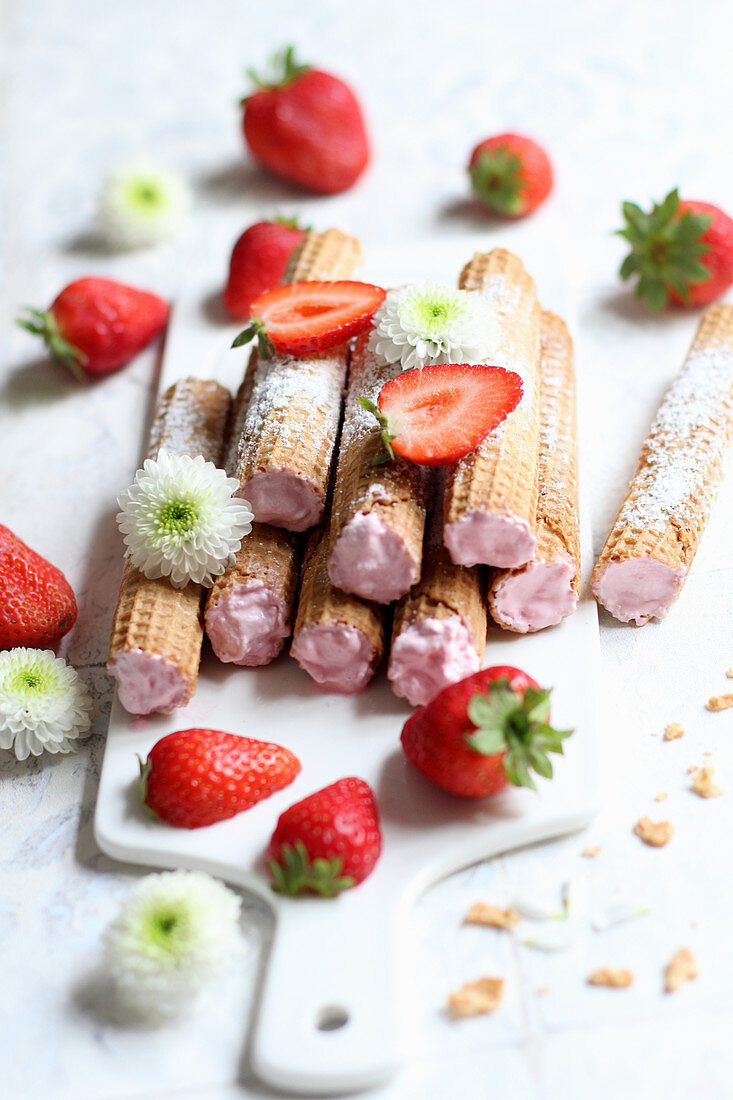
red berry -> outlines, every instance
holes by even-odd
[[[236,815],[291,783],[300,770],[300,762],[291,752],[282,746],[211,729],[194,728],[170,733],[155,744],[141,770],[142,801],[154,815],[171,825],[191,829],[209,825]]]
[[[276,287],[282,282],[288,262],[294,248],[305,235],[305,231],[298,228],[295,221],[258,222],[246,229],[238,239],[231,254],[228,279],[222,296],[226,310],[234,319],[245,320],[251,316],[251,302],[263,293]]]
[[[529,769],[549,778],[553,774],[547,752],[562,752],[562,741],[572,731],[555,731],[549,725],[549,691],[541,689],[528,674],[511,666],[494,666],[480,671],[444,689],[425,706],[418,709],[404,725],[401,740],[406,757],[432,782],[456,795],[469,798],[479,798],[494,794],[508,783],[535,787]]]
[[[631,250],[622,263],[619,274],[623,280],[638,276],[633,296],[644,301],[653,310],[660,310],[670,302],[691,306],[705,305],[721,296],[733,283],[733,220],[720,209],[709,203],[681,199],[676,188],[647,214],[636,203],[624,202],[622,208],[626,225],[617,232],[631,244]]]
[[[54,357],[68,366],[78,376],[102,376],[113,372],[124,366],[165,328],[169,314],[169,303],[155,294],[104,278],[85,276],[62,289],[47,312],[27,308],[27,317],[18,319],[18,323],[29,331],[42,337]]]
[[[74,625],[77,615],[77,606],[73,590],[60,570],[26,545],[7,527],[0,525],[0,650],[22,646],[35,647],[53,647]]]
[[[550,194],[553,184],[553,175],[551,163],[544,149],[531,138],[511,133],[504,133],[481,141],[473,150],[469,164],[469,171],[474,194],[497,215],[519,218],[534,211]]]
[[[293,896],[307,892],[316,892],[328,897],[363,881],[373,870],[381,852],[381,838],[376,800],[370,787],[361,778],[349,777],[339,780],[289,807],[280,817],[270,842],[267,854],[276,891]]]
[[[472,451],[515,408],[522,396],[522,381],[520,375],[496,366],[459,364],[440,364],[403,372],[383,386],[377,398],[385,442],[396,454],[412,462],[428,466],[440,466],[452,463]]]
[[[329,282],[304,281],[283,285],[260,296],[252,302],[252,324],[235,339],[232,346],[240,346],[257,337],[261,355],[266,358],[273,354],[300,356],[321,352],[340,344],[366,330],[385,296],[384,289],[365,283],[344,280]]]
[[[281,72],[274,83],[262,83],[252,74],[258,89],[243,100],[243,129],[246,142],[252,155],[277,176],[321,194],[339,193],[350,188],[363,172],[369,162],[369,148],[364,121],[359,103],[350,87],[337,77],[296,62],[291,47],[277,59]]]

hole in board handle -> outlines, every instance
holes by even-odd
[[[318,1030],[327,1032],[342,1029],[349,1021],[349,1013],[341,1007],[337,1006],[327,1006],[320,1010],[316,1018],[316,1026]]]

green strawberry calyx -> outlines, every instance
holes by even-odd
[[[615,232],[632,245],[618,272],[623,281],[638,275],[633,297],[644,301],[652,311],[659,311],[667,305],[670,290],[675,291],[685,302],[689,301],[689,287],[706,281],[712,272],[699,260],[711,247],[700,240],[712,222],[711,215],[694,213],[688,209],[680,213],[679,189],[674,189],[659,203],[654,203],[650,212],[646,213],[636,204],[628,201],[621,204],[625,226]]]
[[[341,874],[344,860],[340,856],[331,858],[317,857],[311,860],[303,841],[297,840],[294,845],[284,845],[281,850],[280,861],[272,860],[268,864],[273,878],[272,887],[275,892],[293,897],[308,893],[315,893],[327,898],[335,897],[338,893],[355,885],[355,878]]]
[[[521,175],[523,166],[520,156],[510,152],[506,146],[500,145],[492,149],[485,149],[479,152],[475,162],[469,169],[473,191],[492,211],[501,215],[512,216],[523,212],[523,193],[525,185]]]
[[[25,330],[35,335],[40,335],[54,358],[71,370],[75,377],[81,381],[87,380],[87,376],[82,368],[89,362],[88,357],[83,351],[66,340],[62,335],[55,316],[52,310],[41,311],[29,306],[20,308],[27,316],[19,315],[16,319],[16,323]]]
[[[257,341],[258,353],[262,359],[271,359],[275,353],[275,346],[273,342],[266,333],[264,322],[257,319],[251,318],[248,327],[238,334],[231,344],[231,348],[236,348],[247,344],[256,339]]]
[[[273,224],[285,227],[291,229],[300,230],[305,233],[312,232],[312,225],[300,225],[297,215],[288,217],[277,212],[267,220]]]
[[[554,771],[548,753],[563,753],[562,741],[574,731],[570,730],[559,731],[549,725],[551,690],[528,687],[524,693],[515,691],[505,676],[491,684],[487,693],[474,695],[467,707],[468,718],[478,728],[465,738],[470,748],[483,755],[503,754],[503,764],[508,781],[515,785],[537,789],[530,771],[551,779]]]
[[[270,72],[264,76],[259,76],[256,71],[251,68],[247,70],[247,74],[254,85],[255,92],[282,89],[312,69],[312,65],[300,63],[296,60],[294,47],[290,45],[272,56],[270,62]],[[244,104],[249,97],[245,97],[240,103]]]
[[[150,760],[144,761],[139,754],[136,754],[139,766],[138,791],[142,807],[147,816],[156,821],[159,820],[157,815],[150,807],[147,802],[147,789],[148,779],[152,766]]]
[[[389,418],[382,412],[376,404],[366,397],[358,397],[358,404],[375,417],[381,429],[381,436],[385,451],[377,456],[372,463],[373,466],[382,465],[395,459],[395,453],[391,443],[395,437]]]

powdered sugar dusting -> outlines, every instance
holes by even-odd
[[[698,516],[704,524],[722,476],[722,462],[733,431],[733,347],[718,343],[692,351],[682,370],[670,388],[657,414],[642,452],[641,462],[617,521],[617,528],[643,528],[661,532],[672,522],[681,527],[695,525]]]
[[[151,431],[147,457],[155,459],[163,446],[170,456],[188,455],[194,457],[201,455],[208,461],[219,463],[230,405],[230,394],[216,382],[190,378],[180,380],[166,390],[158,405]]]

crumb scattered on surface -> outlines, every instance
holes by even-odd
[[[646,844],[655,847],[661,847],[667,844],[674,834],[673,826],[667,821],[653,822],[648,816],[643,816],[636,823],[634,830],[635,834]]]
[[[668,798],[667,792],[659,792],[655,797],[655,802],[662,802]]]
[[[672,957],[665,969],[665,991],[674,992],[685,982],[698,977],[698,967],[692,954],[686,947],[677,951]]]
[[[494,1012],[498,1008],[503,994],[504,980],[500,978],[484,977],[474,982],[467,983],[449,995],[448,1002],[451,1011],[460,1018]]]
[[[694,773],[699,770],[699,766],[695,764],[692,764],[688,766],[687,770],[687,774],[690,775]]]
[[[520,917],[518,912],[511,908],[504,909],[484,902],[476,902],[469,909],[465,918],[466,923],[481,925],[502,929],[509,929],[519,923]]]
[[[682,737],[686,731],[678,722],[671,722],[665,727],[664,736],[664,741],[671,741]]]
[[[545,996],[551,994],[551,988],[547,986],[537,988],[537,996]]]
[[[718,797],[723,793],[723,789],[715,784],[713,780],[714,770],[711,765],[707,765],[702,768],[696,770],[692,776],[691,785],[693,790],[701,797],[705,798]]]
[[[657,737],[658,735],[658,733],[656,732],[652,732],[651,735],[653,737]]]
[[[703,751],[702,755],[704,756],[708,756],[708,757],[713,755],[712,751],[706,750],[708,751]]]
[[[733,692],[711,697],[710,697],[706,705],[707,709],[711,711],[721,711],[733,707]]]
[[[726,671],[726,676],[733,679],[733,666],[732,666]]]
[[[592,972],[588,978],[588,983],[592,985],[602,986],[609,988],[626,988],[632,985],[633,981],[633,973],[627,969],[607,967],[598,969]]]
[[[591,845],[586,847],[582,850],[581,855],[586,858],[595,858],[599,854],[601,850],[600,846],[596,845]]]

